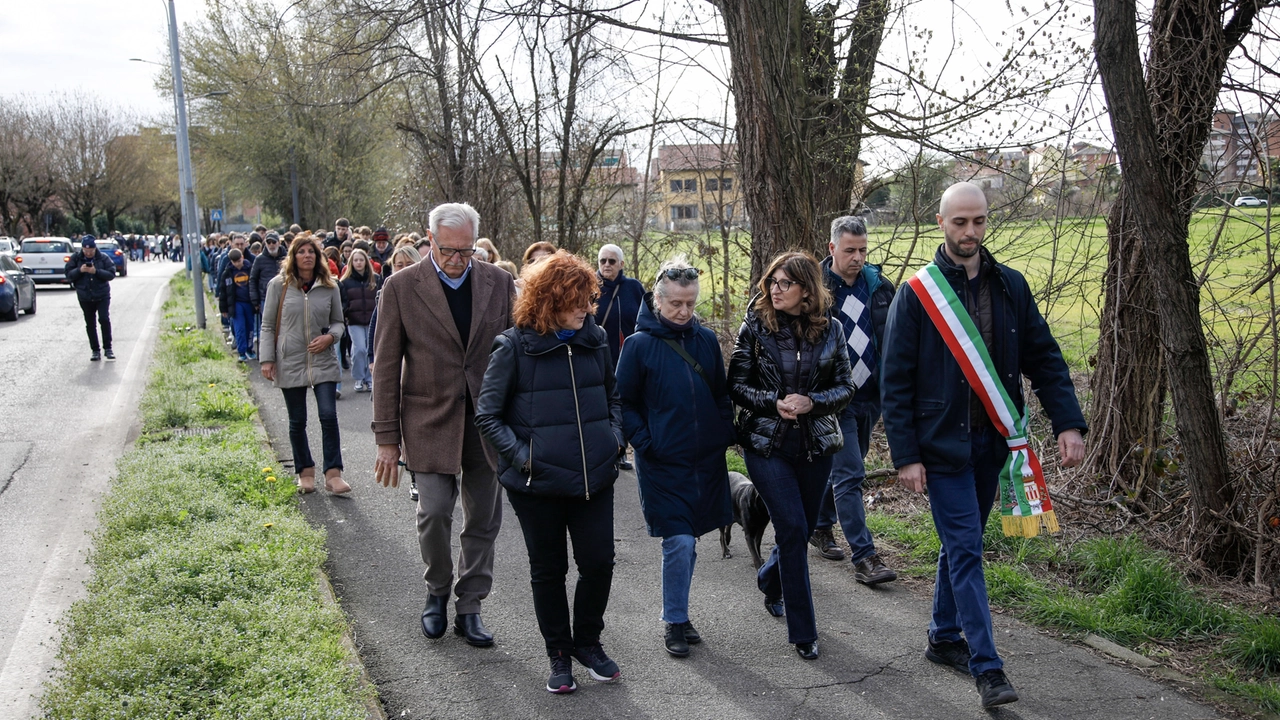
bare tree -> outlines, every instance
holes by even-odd
[[[0,222],[3,226],[0,230],[15,236],[22,236],[24,226],[34,232],[40,223],[40,216],[46,202],[57,190],[57,180],[51,158],[54,135],[51,114],[43,108],[32,108],[28,103],[6,102],[0,103]]]

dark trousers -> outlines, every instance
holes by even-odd
[[[832,465],[832,457],[815,458],[810,462],[801,448],[793,451],[776,450],[767,458],[748,449],[743,456],[751,479],[766,505],[775,530],[775,546],[758,572],[758,586],[767,598],[784,598],[789,643],[815,642],[817,634],[807,559],[808,540],[814,529]]]
[[[98,352],[102,348],[112,350],[112,332],[109,314],[110,296],[101,300],[93,301],[79,300],[83,313],[88,337],[92,351]],[[98,329],[101,325],[102,343],[100,347]]]
[[[844,438],[844,447],[832,457],[832,469],[823,498],[817,525],[819,529],[830,530],[838,519],[851,550],[850,560],[855,563],[874,553],[875,548],[870,531],[866,528],[866,510],[863,497],[863,485],[865,478],[864,458],[868,450],[871,432],[879,414],[878,404],[873,403],[851,403],[840,417],[840,428]]]
[[[963,635],[971,650],[970,671],[975,677],[984,671],[1003,668],[995,647],[990,610],[983,568],[983,532],[998,490],[998,476],[1008,453],[1006,442],[991,426],[972,434],[971,459],[967,467],[957,473],[927,472],[927,486],[932,514],[941,542],[929,636],[933,641],[956,641]]]
[[[508,490],[508,498],[519,520],[528,551],[535,613],[550,656],[599,643],[610,593],[614,563],[613,529],[614,491],[611,487],[586,499],[542,496]],[[566,533],[571,540],[578,575],[571,623],[565,584],[568,568]]]
[[[339,427],[336,409],[336,383],[326,382],[313,386],[322,433],[324,472],[336,468],[341,469],[343,465],[341,453]],[[307,423],[307,386],[282,389],[289,417],[289,436],[293,454],[295,473],[315,466],[310,450],[306,429]]]

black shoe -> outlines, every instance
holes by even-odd
[[[620,460],[618,466],[620,470],[633,470],[634,466],[632,462],[629,461],[625,459]]]
[[[447,612],[448,596],[429,595],[421,619],[423,632],[425,636],[431,639],[437,639],[443,636],[447,628]]]
[[[116,358],[111,348],[108,348],[104,350],[105,357],[107,361],[114,361]]]
[[[685,640],[691,645],[695,645],[701,643],[701,636],[689,620],[683,623]]]
[[[783,617],[785,614],[784,602],[782,598],[770,598],[766,596],[764,600],[765,607],[769,614],[774,617]]]
[[[98,350],[93,350],[90,360],[95,362],[101,360],[101,352]]]
[[[862,584],[871,586],[894,581],[898,578],[896,572],[886,566],[877,554],[873,553],[854,563],[855,580]]]
[[[971,653],[966,641],[962,638],[956,641],[928,642],[924,655],[929,661],[952,668],[966,674],[970,674],[969,663]]]
[[[1019,699],[1017,692],[1004,674],[1002,670],[996,669],[981,673],[976,679],[976,685],[981,697],[981,704],[984,709],[1015,702]]]
[[[411,483],[409,493],[410,498],[414,503],[418,502],[419,498],[419,492],[416,486],[416,478],[411,478]]]
[[[590,677],[599,682],[611,682],[620,678],[620,671],[617,663],[607,656],[601,644],[597,644],[576,648],[571,655],[589,669]]]
[[[493,645],[494,641],[493,636],[483,624],[479,613],[471,613],[467,614],[458,614],[455,621],[454,630],[455,634],[464,637],[467,644],[476,647],[488,647]]]
[[[818,549],[821,556],[827,559],[836,561],[845,559],[844,551],[836,544],[831,528],[819,528],[815,529],[809,540],[810,544]]]
[[[550,657],[551,671],[545,690],[554,694],[566,694],[574,692],[577,688],[572,673],[572,662],[568,655],[558,654]]]
[[[797,652],[800,657],[806,660],[816,660],[819,656],[818,644],[816,640],[808,643],[797,643],[795,646]]]
[[[690,646],[686,637],[683,623],[667,623],[666,627],[664,644],[667,651],[672,656],[681,658],[689,656],[691,652]]]

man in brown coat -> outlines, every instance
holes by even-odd
[[[497,457],[483,441],[474,424],[473,398],[478,397],[494,337],[511,326],[516,287],[510,274],[491,264],[471,261],[480,226],[478,214],[469,204],[448,203],[436,207],[428,217],[433,247],[420,263],[390,276],[381,293],[375,339],[373,430],[378,447],[374,477],[385,486],[398,485],[398,462],[402,455],[419,491],[417,526],[428,596],[422,618],[424,635],[439,639],[447,630],[447,604],[451,590],[457,595],[455,632],[475,647],[492,645],[493,637],[480,620],[480,606],[491,590],[495,540],[501,523],[501,497],[495,472]],[[464,522],[456,585],[451,547],[452,515],[461,495]]]

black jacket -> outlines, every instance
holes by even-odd
[[[739,409],[736,426],[738,443],[768,457],[776,447],[784,421],[777,411],[776,402],[785,396],[781,357],[776,340],[752,310],[748,311],[737,338],[728,370],[730,395]],[[841,324],[833,319],[816,347],[817,354],[812,373],[805,383],[806,391],[814,406],[811,412],[799,417],[798,427],[804,431],[806,451],[810,457],[830,455],[843,448],[843,439],[838,423],[839,416],[854,395],[849,357]]]
[[[110,297],[110,288],[108,284],[116,275],[115,263],[100,251],[95,252],[94,259],[87,261],[82,251],[75,252],[65,266],[65,274],[76,290],[78,299],[83,302],[101,301]],[[96,269],[94,273],[83,273],[79,268],[90,261]]]
[[[217,284],[223,289],[218,297],[220,313],[232,314],[237,303],[251,304],[251,266],[248,261],[242,259],[241,268],[237,269],[232,261],[227,260]]]
[[[895,468],[922,462],[929,472],[959,473],[970,461],[970,404],[972,392],[959,366],[909,284],[904,284],[891,306],[882,355],[881,393],[884,424]],[[1067,366],[1022,274],[998,263],[985,248],[981,250],[991,296],[993,339],[989,354],[1008,395],[1021,411],[1025,406],[1020,376],[1027,377],[1052,423],[1054,436],[1068,429],[1087,430]],[[966,297],[967,274],[964,268],[953,263],[940,246],[934,260],[960,298]]]
[[[376,306],[378,292],[382,284],[382,279],[380,275],[375,275],[375,289],[369,289],[367,282],[367,276],[363,280],[353,271],[348,278],[339,282],[339,286],[344,313],[348,325],[369,326]],[[373,273],[372,266],[366,269],[366,273]]]
[[[251,301],[256,310],[260,310],[262,303],[266,296],[267,286],[274,277],[279,274],[280,267],[286,252],[281,244],[278,257],[273,257],[265,250],[254,259],[250,274],[250,291]]]
[[[516,327],[496,336],[481,390],[475,404],[475,425],[500,456],[498,471],[500,483],[512,491],[559,497],[588,497],[613,485],[617,478],[619,457],[624,448],[621,407],[605,335],[589,314],[582,329],[567,341]]]
[[[616,278],[610,281],[597,274],[601,284],[595,319],[596,324],[605,330],[613,362],[616,366],[623,342],[634,333],[638,314],[646,293],[644,286],[637,280],[627,276],[620,270]]]

